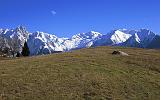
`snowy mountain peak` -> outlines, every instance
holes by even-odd
[[[57,36],[50,34],[42,32],[36,31],[38,32],[30,33],[28,32],[25,27],[21,26],[19,26],[15,29],[0,29],[0,37],[4,38],[8,41],[11,41],[9,45],[9,43],[6,45],[14,46],[16,42],[18,49],[20,53],[23,45],[26,40],[29,47],[31,55],[35,55],[44,54],[54,53],[56,51],[68,51],[76,49],[92,47],[99,46],[123,46],[138,47],[145,48],[150,47],[154,48],[152,45],[156,44],[156,47],[160,47],[160,44],[155,42],[160,41],[160,37],[151,31],[147,29],[134,30],[130,30],[124,29],[113,30],[107,34],[102,34],[98,32],[92,31],[84,33],[80,33],[73,36],[71,37],[73,38],[58,38]],[[14,44],[14,45],[11,44],[15,43]]]
[[[141,29],[137,32],[143,35],[157,35],[148,29]]]
[[[76,35],[73,36],[72,39],[77,39],[75,38],[83,39],[83,38],[87,39],[91,39],[96,38],[102,35],[101,33],[93,31],[89,31],[91,32],[84,33],[80,33]]]
[[[137,33],[137,35],[141,41],[150,41],[154,38],[156,34],[151,31],[147,29],[141,29],[135,33]]]
[[[150,43],[154,38],[156,35],[156,34],[151,31],[147,29],[139,29],[141,30],[132,31],[132,36],[125,42],[122,44],[125,46],[137,47],[146,48],[149,43],[150,45]]]
[[[129,30],[127,29],[123,28],[121,29],[117,29],[122,32],[127,31]]]
[[[22,35],[28,35],[29,34],[26,28],[22,26],[18,26],[18,27],[13,30],[12,30],[15,34]]]
[[[54,35],[52,35],[47,33],[36,31],[38,32],[32,33],[31,32],[30,37],[34,38],[37,39],[35,38],[42,40],[44,42],[50,41],[55,39],[58,38]]]
[[[22,30],[26,30],[26,28],[25,27],[20,25],[21,26],[19,26],[14,30],[20,30],[18,31]]]
[[[124,42],[129,38],[131,37],[131,34],[128,34],[123,32],[119,30],[116,30],[113,35],[112,35],[110,39],[112,40],[114,44],[118,44]]]
[[[90,33],[92,38],[96,38],[102,36],[102,34],[98,32],[93,31],[89,31],[91,32],[88,32],[88,35]]]

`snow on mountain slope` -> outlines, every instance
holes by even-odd
[[[111,37],[110,39],[113,41],[113,44],[118,44],[124,42],[130,37],[131,37],[131,34],[127,34],[118,30],[116,31],[115,32]]]
[[[101,33],[92,31],[90,32],[84,33],[80,33],[73,36],[69,39],[70,38],[59,38],[54,35],[49,34],[41,32],[37,32],[29,34],[28,43],[31,53],[31,55],[44,54],[52,53],[56,51],[67,51],[75,49],[85,48],[93,46],[100,46],[104,45],[115,46],[121,46],[140,47],[147,47],[148,44],[152,41],[155,36],[156,35],[152,32],[146,29],[134,30],[121,29],[117,30],[114,30],[107,34],[103,35]]]
[[[95,40],[102,36],[102,34],[98,32],[90,31],[91,32],[84,33],[80,33],[76,35],[74,35],[71,39],[65,40],[64,45],[66,47],[66,51],[74,49],[84,48],[91,47],[93,44],[94,40]]]
[[[151,31],[147,29],[134,30],[118,29],[120,30],[116,30],[112,31],[109,33],[105,35],[104,35],[97,40],[95,41],[93,46],[107,45],[112,46],[122,46],[135,47],[146,48],[148,44],[150,44],[156,35],[156,34]]]
[[[102,36],[97,40],[94,42],[93,46],[97,46],[108,45],[114,45],[119,44],[124,42],[133,35],[126,33],[122,32],[124,31],[128,31],[126,30],[122,29],[124,30],[120,29],[122,30],[114,30],[107,34]]]
[[[14,46],[12,45],[17,45],[20,52],[22,49],[22,45],[23,47],[24,43],[27,39],[29,34],[25,27],[19,26],[15,29],[10,29],[12,30],[6,29],[1,29],[0,32],[0,36],[6,39],[10,42],[10,45]]]
[[[27,42],[30,50],[31,55],[46,54],[52,53],[56,51],[64,51],[64,47],[65,48],[62,43],[65,41],[61,38],[59,38],[54,35],[49,34],[41,32],[34,32],[36,33],[31,33],[29,36],[29,38]]]
[[[136,32],[135,34],[134,34],[126,41],[120,44],[118,44],[118,46],[122,46],[135,47],[142,47],[140,43],[141,41]]]
[[[114,30],[107,34],[103,35],[101,33],[92,31],[85,33],[80,33],[73,36],[71,37],[73,38],[59,38],[54,35],[42,32],[29,33],[24,27],[20,26],[15,29],[0,29],[0,39],[6,38],[4,39],[10,42],[7,43],[6,41],[4,42],[8,44],[5,46],[14,46],[14,42],[19,45],[18,46],[19,52],[21,52],[23,44],[26,40],[29,47],[31,55],[34,55],[47,54],[62,51],[67,51],[75,49],[86,48],[93,46],[107,46],[105,45],[112,46],[127,46],[132,47],[151,48],[159,48],[160,46],[159,47],[160,36],[157,35],[149,30],[145,29],[135,30],[130,30],[124,29]]]
[[[135,33],[125,42],[120,45],[125,46],[137,47],[146,48],[147,46],[153,39],[153,38],[157,35],[149,30],[145,29],[142,29],[135,31]]]
[[[20,26],[15,29],[0,29],[0,36],[5,38],[9,41],[13,41],[11,40],[17,41],[17,43],[19,46],[19,52],[23,51],[22,50],[22,46],[23,46],[25,41],[27,41],[28,46],[30,50],[30,54],[32,55],[45,54],[54,53],[56,51],[69,51],[69,50],[82,48],[89,47],[92,45],[94,40],[101,36],[101,34],[97,32],[92,31],[87,33],[80,33],[76,35],[69,39],[70,38],[59,38],[54,35],[53,35],[46,33],[42,32],[28,33],[24,27]]]

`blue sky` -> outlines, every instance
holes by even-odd
[[[122,28],[131,29],[136,29],[145,28],[150,29],[156,33],[160,33],[160,0],[0,0],[0,28],[14,28],[18,26],[18,25],[22,25],[26,27],[30,32],[41,31],[52,33],[58,36],[63,37],[69,37],[73,35],[74,34],[81,32],[87,32],[92,30],[97,31],[98,31],[104,34],[110,31],[110,30]]]

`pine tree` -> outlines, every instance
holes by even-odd
[[[23,47],[22,50],[22,56],[29,56],[30,52],[28,47],[27,42],[25,42]]]
[[[18,51],[16,57],[20,57],[20,53]]]

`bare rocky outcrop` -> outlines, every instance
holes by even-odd
[[[113,50],[112,55],[120,55],[124,56],[128,56],[130,55],[126,53],[121,51],[114,51]]]

